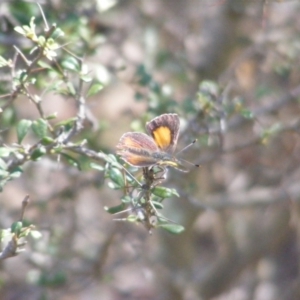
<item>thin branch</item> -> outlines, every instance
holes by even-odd
[[[16,233],[12,233],[12,235],[11,239],[7,244],[3,250],[0,254],[0,261],[8,258],[16,256],[16,255],[24,250],[19,248],[25,245],[25,243],[19,243],[19,235]],[[20,221],[24,220],[23,219],[26,208],[29,203],[29,195],[26,195],[22,202],[22,205],[20,217]],[[1,239],[0,241],[1,243]]]
[[[29,195],[26,195],[23,201],[22,202],[22,208],[20,217],[20,221],[23,221],[26,209],[29,203]]]
[[[21,84],[20,84],[11,92],[9,100],[1,107],[4,110],[11,105],[11,104],[17,97],[20,94],[24,87],[25,83],[29,81],[31,72],[37,64],[40,59],[44,56],[44,51],[45,47],[40,47],[37,55],[33,60],[27,67],[25,71],[28,76],[23,80]],[[52,25],[52,26],[49,31],[46,32],[45,37],[45,41],[44,45],[46,46],[48,40],[56,29],[56,26]],[[14,73],[13,68],[12,71],[14,75]],[[20,56],[20,54],[18,51],[17,54],[18,52]]]

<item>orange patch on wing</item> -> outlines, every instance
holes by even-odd
[[[164,149],[168,147],[171,143],[172,140],[172,136],[171,131],[169,127],[162,126],[157,128],[152,133],[156,144],[157,144],[159,148]]]

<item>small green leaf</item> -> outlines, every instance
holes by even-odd
[[[152,200],[152,203],[156,209],[163,209],[163,207],[162,203],[155,201]]]
[[[58,26],[54,31],[52,35],[50,36],[54,39],[56,39],[60,37],[63,37],[65,34]]]
[[[35,161],[36,160],[37,160],[47,153],[47,151],[45,147],[43,146],[40,147],[34,150],[31,154],[31,159]]]
[[[46,136],[41,139],[41,144],[45,146],[53,144],[55,142],[54,139],[48,136]]]
[[[81,80],[87,83],[92,81],[94,79],[90,76],[85,74],[83,75],[81,75],[80,78]]]
[[[13,233],[17,233],[15,234],[19,235],[22,229],[23,225],[24,224],[20,221],[16,221],[18,222],[14,222],[11,226],[11,232]]]
[[[30,120],[24,119],[20,121],[17,126],[17,133],[18,141],[19,145],[21,143],[28,132],[30,127],[31,127],[32,123],[32,121]]]
[[[39,46],[44,48],[46,45],[45,46],[46,40],[47,39],[43,36],[42,35],[38,36],[38,37],[37,41]]]
[[[50,64],[45,61],[43,61],[39,60],[38,63],[39,66],[45,69],[52,69],[54,68],[50,65],[52,64]]]
[[[115,155],[112,154],[108,154],[105,158],[106,162],[107,162],[118,168],[122,168],[123,167],[118,161]]]
[[[46,136],[47,136],[48,130],[48,124],[45,120],[40,118],[39,120],[33,121],[31,127],[36,136],[41,139]]]
[[[25,70],[21,70],[19,74],[18,73],[20,82],[25,82],[27,80],[28,76],[27,72]]]
[[[103,170],[104,172],[104,167],[99,165],[95,163],[91,163],[90,166],[92,168],[102,172]]]
[[[0,160],[0,170],[6,170],[7,169],[7,165],[5,161],[1,159]]]
[[[135,215],[130,215],[125,219],[129,222],[130,222],[134,223],[140,221],[139,217]]]
[[[179,197],[179,196],[176,190],[164,187],[156,186],[152,191],[152,193],[156,196],[160,197],[161,198],[172,198],[170,197],[175,196]]]
[[[104,88],[102,87],[104,87],[102,83],[96,82],[97,83],[93,83],[90,87],[87,93],[87,97],[88,97],[92,96],[96,94]]]
[[[122,197],[121,199],[122,203],[127,204],[132,202],[132,198],[131,197],[127,195],[127,196]]]
[[[4,239],[2,238],[10,237],[11,235],[11,228],[6,228],[8,229],[4,229],[0,230],[0,242]]]
[[[10,176],[11,179],[15,178],[19,178],[21,175],[23,171],[22,168],[18,167],[17,167],[11,171]]]
[[[120,204],[120,205],[108,208],[109,207],[104,207],[104,210],[111,214],[121,213],[123,210],[124,212],[125,206],[124,204]]]
[[[1,67],[10,66],[11,62],[11,60],[6,60],[4,57],[0,56],[0,69]]]
[[[107,174],[108,176],[117,186],[122,187],[125,185],[124,177],[122,173],[119,169],[114,168],[110,168]]]
[[[1,170],[0,168],[0,179],[9,178],[10,174],[8,171],[4,170]]]
[[[176,224],[165,223],[161,224],[157,225],[159,226],[156,226],[164,229],[169,232],[174,234],[178,234],[182,233],[185,229],[182,225]]]
[[[47,119],[45,120],[50,120],[58,118],[57,117],[57,113],[56,112],[52,114],[51,114],[45,118]]]
[[[63,61],[62,64],[63,67],[68,70],[78,72],[80,71],[80,66],[78,60],[73,57],[69,57]]]
[[[110,181],[110,182],[107,183],[107,185],[110,189],[117,190],[121,188],[120,186]]]
[[[8,148],[4,147],[0,147],[0,157],[8,157],[12,151]]]

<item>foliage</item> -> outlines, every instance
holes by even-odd
[[[25,1],[1,4],[4,17],[1,26],[7,30],[0,35],[3,41],[0,46],[0,172],[1,204],[0,261],[18,255],[26,264],[26,284],[35,287],[40,299],[57,299],[56,290],[67,294],[71,285],[81,292],[90,289],[81,278],[96,282],[100,290],[116,280],[120,264],[134,266],[139,270],[129,274],[135,279],[141,269],[155,275],[155,288],[146,280],[139,279],[142,289],[151,285],[151,297],[155,300],[163,291],[166,299],[185,298],[188,294],[207,299],[221,297],[230,299],[235,288],[242,290],[244,285],[239,274],[250,274],[248,284],[256,282],[255,292],[267,281],[268,288],[274,292],[277,282],[284,283],[281,268],[296,264],[299,232],[299,158],[299,38],[290,22],[298,17],[299,7],[284,13],[280,25],[267,10],[276,9],[270,2],[263,2],[263,21],[271,20],[269,26],[253,21],[252,11],[259,11],[259,3],[228,1],[205,4],[205,10],[197,16],[192,1],[174,3],[174,7],[169,7],[168,2],[138,3],[127,1],[66,2],[48,3],[42,7]],[[124,128],[126,117],[130,116],[132,131],[143,131],[146,122],[163,113],[178,113],[182,127],[177,153],[191,165],[189,174],[158,166],[139,168],[128,166],[114,154],[116,142],[121,134],[130,130]],[[262,281],[260,272],[265,272],[266,264],[275,274]],[[0,287],[10,288],[0,272]],[[285,270],[297,282],[296,270]],[[127,249],[129,243],[133,249],[139,240],[139,251]],[[214,26],[208,24],[203,14],[208,15]],[[125,294],[134,297],[134,291],[126,289]],[[253,34],[245,29],[251,23]],[[292,295],[298,289],[289,286]],[[147,231],[153,234],[146,241]],[[284,288],[279,297],[285,298]]]

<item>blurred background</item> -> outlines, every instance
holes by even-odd
[[[0,300],[35,299],[167,300],[171,299],[258,300],[300,299],[300,167],[299,109],[300,91],[300,2],[295,0],[178,0],[151,1],[123,0],[46,0],[40,2],[48,24],[56,23],[65,33],[63,45],[84,60],[94,78],[103,85],[103,89],[86,100],[89,116],[80,134],[74,137],[74,141],[87,140],[89,149],[115,154],[115,146],[123,133],[129,131],[143,131],[146,122],[163,113],[178,113],[182,122],[178,150],[197,138],[196,144],[180,156],[202,167],[186,173],[171,169],[162,185],[176,189],[180,196],[164,201],[163,215],[186,228],[183,233],[176,235],[157,228],[150,235],[142,224],[114,221],[115,217],[105,212],[104,207],[118,205],[123,192],[110,189],[102,173],[87,167],[78,170],[50,154],[37,161],[24,163],[22,176],[6,183],[0,195],[0,228],[9,228],[20,214],[21,202],[27,193],[31,199],[25,215],[43,235],[39,240],[29,239],[24,252],[0,263]],[[36,31],[42,31],[45,23],[35,2],[17,0],[0,2],[0,56],[13,59],[16,46],[24,52],[32,46],[30,41],[14,32],[14,26],[29,25],[31,17],[35,16]],[[16,125],[20,119],[34,120],[40,117],[35,105],[21,93],[11,104],[1,96],[0,131],[0,146],[12,145],[17,142]],[[55,78],[42,72],[30,89],[40,96],[45,114],[57,113],[56,122],[77,116],[78,110],[73,98],[46,88]],[[0,91],[3,96],[12,90],[12,75],[3,67],[0,71]],[[78,159],[87,166],[92,160],[81,155]],[[67,52],[61,51],[56,60],[60,61]],[[32,137],[28,136],[22,144],[32,143]]]

